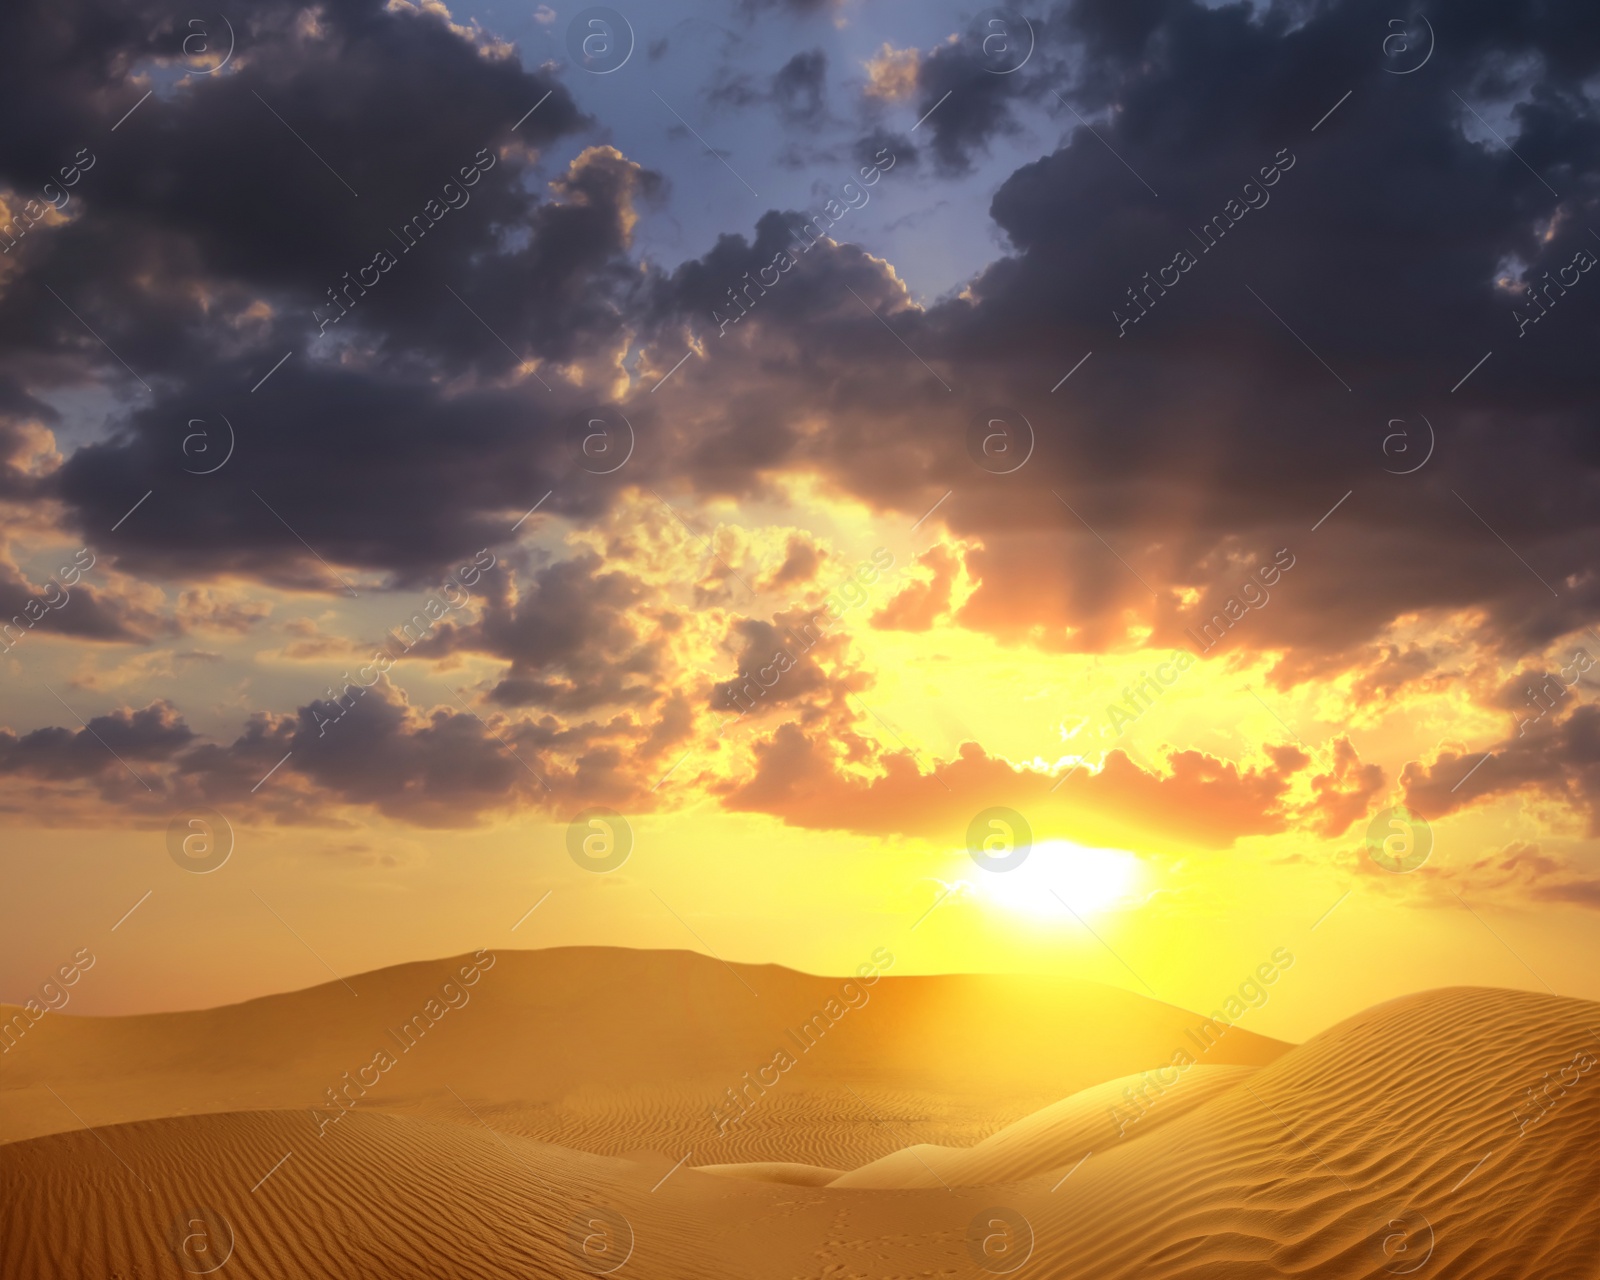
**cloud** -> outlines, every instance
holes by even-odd
[[[164,702],[155,702],[137,712],[124,709],[91,718],[80,730],[48,726],[20,735],[0,728],[0,777],[37,780],[58,787],[78,781],[91,783],[100,799],[114,806],[141,803],[152,794],[145,772],[154,773],[150,766],[169,763],[196,738],[173,706]],[[69,788],[49,803],[36,803],[43,798],[33,794],[30,809],[46,822],[60,819],[73,804]]]
[[[850,763],[849,733],[830,741],[787,723],[755,746],[756,772],[749,780],[725,789],[725,803],[732,809],[773,814],[792,826],[876,835],[911,835],[961,848],[969,822],[982,810],[996,805],[1014,808],[1028,819],[1037,838],[1059,834],[1093,841],[1109,830],[1136,831],[1204,847],[1226,848],[1245,835],[1277,833],[1288,827],[1283,807],[1292,775],[1308,761],[1290,747],[1266,765],[1244,768],[1198,751],[1171,751],[1164,770],[1144,770],[1119,749],[1111,751],[1100,768],[1072,771],[1056,786],[1050,772],[1016,766],[969,741],[953,760],[926,765],[907,750],[884,751],[876,757],[877,775],[864,774]]]
[[[916,71],[916,111],[931,133],[930,148],[936,172],[952,179],[969,174],[993,137],[1019,134],[1022,129],[1013,105],[1017,99],[1036,94],[1035,67],[1004,76],[988,68],[980,51],[970,39],[938,45],[921,60]]]
[[[122,14],[91,4],[74,44],[37,43],[50,23],[30,23],[7,48],[0,101],[32,113],[28,141],[0,142],[0,185],[33,183],[46,156],[69,159],[92,137],[97,159],[74,186],[69,219],[26,235],[10,257],[16,269],[0,298],[0,378],[56,389],[100,381],[124,400],[109,429],[45,474],[0,470],[8,493],[63,504],[65,525],[96,541],[148,493],[150,498],[117,532],[115,563],[131,572],[203,577],[225,573],[283,585],[343,589],[313,557],[408,578],[484,544],[490,507],[522,509],[570,465],[556,426],[595,394],[561,381],[615,363],[624,325],[618,302],[638,281],[629,253],[638,204],[658,198],[663,182],[608,147],[588,147],[542,189],[529,182],[543,147],[590,126],[552,76],[488,52],[430,12],[339,6],[304,25],[292,6],[263,4],[239,26],[240,65],[148,99],[113,138],[109,129],[139,98],[123,53],[139,64],[177,51],[183,37],[170,15]],[[215,474],[197,476],[183,443],[197,414],[216,432],[225,416],[238,434],[237,458]],[[15,416],[55,420],[36,398],[11,394],[12,426],[0,430],[13,459],[29,447]],[[377,481],[367,513],[347,482],[358,472]],[[437,453],[463,441],[458,470]],[[330,171],[296,137],[316,138]]]
[[[806,536],[796,535],[790,537],[787,546],[787,554],[767,585],[770,589],[793,588],[812,582],[816,577],[822,563],[823,556],[814,540]]]
[[[15,565],[0,557],[0,642],[9,647],[19,644],[30,634],[49,634],[96,642],[130,642],[146,639],[155,622],[154,616],[126,594],[102,586],[97,589],[83,577],[97,564],[92,554],[64,552],[54,575],[41,584],[32,583]]]
[[[865,93],[870,97],[890,102],[908,98],[916,88],[921,52],[914,47],[897,49],[887,40],[875,56],[862,62],[868,77]]]
[[[737,110],[761,104],[771,104],[784,125],[815,127],[827,120],[827,54],[820,47],[796,53],[762,84],[750,73],[722,68],[707,92],[708,100],[718,106]]]
[[[173,94],[152,97],[113,139],[109,129],[142,94],[129,80],[145,62],[175,55],[183,39],[182,23],[171,14],[90,3],[79,14],[75,41],[53,41],[49,22],[24,22],[3,56],[6,109],[31,109],[29,134],[0,145],[0,173],[8,183],[32,182],[45,155],[68,160],[91,138],[96,161],[74,189],[79,214],[60,227],[27,237],[19,248],[26,273],[8,289],[0,310],[0,333],[12,355],[81,353],[128,387],[127,373],[38,282],[44,277],[142,377],[181,376],[220,342],[216,321],[263,299],[273,308],[273,322],[259,345],[274,358],[304,341],[328,289],[384,248],[399,252],[384,225],[400,226],[468,166],[480,148],[544,145],[586,124],[564,87],[544,73],[525,74],[513,60],[487,55],[432,13],[349,5],[323,9],[314,25],[295,23],[296,5],[255,5],[236,31],[248,54],[230,74],[192,77]],[[435,302],[445,279],[475,287],[467,263],[495,243],[495,226],[528,211],[534,200],[501,174],[475,179],[450,235],[414,255],[385,286],[389,326],[450,342]],[[332,173],[293,135],[314,133]],[[512,135],[511,125],[548,91],[552,96]]]
[[[727,647],[734,651],[734,677],[712,686],[709,706],[720,718],[798,710],[800,723],[820,726],[830,719],[829,712],[847,693],[865,691],[874,682],[850,644],[848,626],[839,627],[825,609],[801,607],[774,614],[771,622],[753,618],[740,619],[731,626]]]
[[[1506,738],[1483,750],[1440,749],[1430,763],[1410,762],[1400,775],[1406,804],[1424,817],[1435,819],[1499,797],[1520,794],[1538,795],[1559,800],[1586,818],[1589,835],[1600,833],[1600,705],[1578,705],[1562,718],[1549,717],[1533,725],[1525,734]]]
[[[950,611],[956,578],[962,567],[958,553],[943,545],[936,545],[919,558],[919,564],[932,572],[928,579],[909,583],[870,619],[873,626],[884,630],[927,631],[942,616]]]
[[[1581,284],[1547,286],[1592,238],[1600,53],[1581,14],[1549,8],[1463,12],[1425,75],[1394,77],[1381,56],[1387,17],[1355,2],[1296,9],[1075,0],[1040,18],[1028,66],[997,76],[968,36],[874,56],[851,159],[806,208],[752,210],[686,262],[636,233],[673,185],[608,143],[552,70],[522,63],[433,6],[256,4],[240,21],[238,66],[142,95],[151,75],[175,71],[183,26],[170,12],[89,1],[71,24],[26,20],[0,51],[0,109],[31,126],[0,138],[5,207],[85,146],[96,154],[67,207],[16,243],[0,283],[0,499],[18,530],[91,542],[107,569],[50,622],[81,641],[132,642],[185,631],[248,638],[267,615],[260,587],[390,603],[488,547],[506,552],[507,572],[418,649],[419,659],[460,665],[484,719],[373,694],[340,725],[371,761],[308,740],[307,707],[260,709],[231,743],[192,742],[154,772],[177,792],[238,796],[292,749],[273,800],[287,820],[348,802],[429,823],[550,801],[508,751],[528,751],[559,796],[644,797],[657,753],[713,738],[712,722],[798,615],[766,593],[822,591],[836,559],[779,523],[806,493],[855,519],[921,525],[937,544],[862,631],[967,628],[1048,655],[1181,647],[1281,553],[1294,564],[1228,631],[1226,661],[1270,663],[1276,685],[1343,684],[1341,709],[1365,713],[1440,689],[1443,643],[1414,637],[1448,621],[1500,671],[1591,624],[1600,605],[1589,345]],[[728,805],[857,830],[950,833],[989,791],[1026,805],[1057,776],[974,747],[943,764],[882,748],[855,726],[871,665],[842,640],[800,662],[759,703],[749,779],[719,757],[702,767]],[[1366,810],[1387,775],[1339,738],[1316,762],[1171,749],[1153,763],[1115,752],[1038,803],[1211,846],[1300,826],[1332,839]],[[1409,804],[1436,816],[1514,793],[1553,798],[1596,822],[1593,715],[1580,707],[1481,752],[1450,744],[1400,777]],[[901,276],[885,220],[928,203],[926,182],[983,172],[994,258],[958,289],[930,298]],[[724,520],[674,579],[613,522],[653,491],[690,506],[738,505],[761,535]],[[828,111],[826,52],[793,41],[775,75],[714,87],[810,131]],[[1032,424],[1028,462],[1005,476],[986,472],[968,449],[969,430],[998,412]],[[615,477],[584,470],[572,433],[626,416],[637,452]],[[238,433],[238,457],[213,475],[192,474],[185,425],[226,416]],[[1440,446],[1420,472],[1399,476],[1383,445],[1399,419],[1419,446],[1424,412]],[[80,779],[115,777],[69,729],[14,759],[81,763]],[[506,550],[543,523],[605,532],[562,557]],[[0,614],[28,607],[37,563],[9,555],[0,568]],[[1045,128],[1045,141],[1009,176],[990,170],[995,140]],[[450,772],[452,751],[507,789],[498,798]],[[1515,155],[1480,133],[1461,97],[1504,125]],[[1517,320],[1523,283],[1549,291],[1538,324]],[[170,619],[139,593],[176,595]],[[785,3],[801,19],[834,6]]]
[[[638,476],[672,477],[700,493],[750,497],[777,473],[812,470],[840,493],[919,516],[952,488],[936,519],[982,544],[961,621],[1012,642],[1091,651],[1126,642],[1131,616],[1155,645],[1183,644],[1184,628],[1235,587],[1239,570],[1285,548],[1300,558],[1272,605],[1229,642],[1301,656],[1358,651],[1407,612],[1477,610],[1484,638],[1514,653],[1583,625],[1599,602],[1587,512],[1580,325],[1559,329],[1560,310],[1509,355],[1496,357],[1451,402],[1463,415],[1451,447],[1415,478],[1384,474],[1383,422],[1448,390],[1482,350],[1516,337],[1509,303],[1493,282],[1508,254],[1534,272],[1559,267],[1583,237],[1577,207],[1559,219],[1526,186],[1539,186],[1509,153],[1470,140],[1459,103],[1438,79],[1390,76],[1365,34],[1369,16],[1357,5],[1322,8],[1297,26],[1191,2],[1126,8],[1076,4],[1038,25],[1039,53],[1016,75],[994,75],[965,37],[919,62],[917,106],[955,89],[919,134],[946,170],[969,164],[1026,103],[1055,111],[1064,133],[1055,149],[1001,182],[990,209],[1007,249],[965,291],[921,308],[889,265],[851,244],[858,215],[768,211],[755,226],[668,270],[631,259],[631,226],[665,182],[608,148],[592,149],[539,198],[522,183],[509,105],[553,94],[515,135],[536,147],[588,126],[562,89],[503,60],[486,57],[435,19],[396,12],[362,28],[338,13],[314,39],[268,25],[265,9],[248,71],[150,101],[138,180],[109,152],[81,186],[91,214],[25,241],[25,273],[0,304],[16,365],[124,374],[32,280],[48,275],[66,298],[93,271],[91,322],[149,382],[158,402],[124,416],[122,434],[75,451],[47,484],[86,531],[108,528],[148,489],[149,503],[120,532],[118,563],[132,572],[247,575],[278,584],[340,588],[298,539],[334,564],[414,580],[500,536],[540,493],[552,511],[589,519],[616,497],[579,476],[559,437],[586,404],[618,396],[641,432],[654,425],[653,382],[631,381],[618,368],[630,341],[664,374],[694,340],[705,352],[674,376],[674,419]],[[181,474],[174,424],[199,405],[229,405],[314,328],[309,309],[374,249],[356,202],[264,111],[254,92],[325,110],[328,144],[363,157],[347,177],[369,202],[401,222],[477,147],[490,145],[498,166],[348,315],[338,362],[296,356],[262,390],[281,425],[272,433],[241,423],[259,466],[199,479]],[[1576,179],[1587,154],[1566,120],[1582,115],[1595,54],[1553,13],[1514,22],[1474,14],[1440,65],[1476,93],[1523,93],[1500,50],[1525,55],[1546,72],[1534,99],[1514,108],[1518,150]],[[962,445],[970,422],[994,402],[1048,423],[1052,405],[1072,406],[1023,470],[1008,478],[978,472]],[[445,123],[360,115],[369,81],[438,84],[463,109]],[[43,70],[69,85],[90,74],[57,50],[31,71],[46,117],[94,111],[113,122],[123,99],[86,92],[79,106]],[[202,178],[223,127],[283,134],[256,171]],[[1073,47],[1092,52],[1058,90],[1088,127],[1045,92],[1039,75]],[[1190,224],[1267,195],[1208,250]],[[820,63],[809,51],[787,64],[797,108],[811,103]],[[1148,284],[1181,248],[1196,259],[1174,287]],[[1250,284],[1332,368],[1330,375],[1243,285]],[[1496,444],[1514,418],[1530,446],[1501,457]],[[260,336],[222,322],[266,303]],[[1373,309],[1369,281],[1382,279],[1405,303]],[[1147,315],[1117,334],[1135,284]],[[812,243],[771,288],[777,254]],[[912,160],[863,191],[885,198]],[[1552,597],[1493,534],[1559,588]],[[348,492],[349,475],[384,500],[363,504]],[[1371,440],[1342,426],[1364,414],[1375,424]],[[1058,556],[1061,572],[1041,579],[1038,557]],[[1095,352],[1052,399],[1070,362]],[[1459,231],[1441,246],[1429,228],[1448,222]],[[747,312],[719,333],[738,294]]]
[[[422,657],[465,652],[495,657],[511,664],[490,696],[504,706],[533,706],[569,712],[586,712],[600,706],[648,705],[658,699],[663,671],[663,636],[635,608],[653,594],[641,579],[619,569],[605,572],[603,558],[591,552],[539,568],[520,590],[509,573],[487,577],[482,615],[473,624],[446,622],[416,650]]]
[[[45,479],[61,462],[50,428],[60,423],[60,415],[54,408],[28,393],[16,379],[0,373],[0,500],[23,501],[38,497],[45,489]]]
[[[796,53],[773,77],[772,94],[782,117],[789,123],[816,123],[826,112],[826,84],[827,56],[820,48]]]
[[[1420,871],[1424,883],[1435,892],[1439,906],[1458,907],[1464,896],[1504,903],[1517,900],[1529,904],[1562,904],[1600,910],[1600,878],[1571,860],[1542,850],[1539,842],[1513,841],[1499,849],[1464,865],[1454,866],[1430,863]]]
[[[248,634],[271,614],[272,606],[267,602],[255,599],[239,586],[213,586],[187,589],[180,593],[175,613],[178,624],[185,633],[204,632],[242,636]]]
[[[364,691],[341,691],[340,701],[318,699],[283,717],[257,712],[230,743],[202,741],[168,703],[92,718],[83,731],[51,727],[20,735],[0,729],[0,781],[12,781],[0,793],[0,807],[25,807],[46,823],[99,826],[121,811],[158,819],[197,805],[213,806],[234,819],[296,824],[341,825],[363,810],[422,827],[464,826],[519,812],[571,813],[587,803],[607,803],[640,813],[656,806],[645,773],[655,763],[630,756],[621,744],[634,735],[593,724],[565,731],[482,718],[469,709],[442,705],[424,710],[383,680]],[[37,791],[17,785],[30,779],[52,784],[56,803],[39,807]],[[661,750],[680,740],[669,727],[655,738]],[[540,752],[559,750],[555,768],[545,764]]]
[[[1310,826],[1314,833],[1328,840],[1341,835],[1359,818],[1371,812],[1371,802],[1385,787],[1385,773],[1380,765],[1363,764],[1349,739],[1342,736],[1334,739],[1334,765],[1328,772],[1312,775],[1310,782],[1315,798],[1309,807]]]
[[[950,492],[934,519],[981,546],[968,561],[978,585],[958,619],[1012,643],[1096,653],[1131,641],[1172,648],[1281,550],[1297,565],[1228,643],[1241,652],[1284,654],[1277,680],[1306,679],[1325,655],[1358,661],[1404,617],[1457,616],[1502,656],[1541,646],[1586,624],[1600,606],[1592,509],[1581,323],[1518,340],[1511,306],[1493,281],[1508,253],[1552,271],[1580,249],[1582,194],[1553,199],[1505,148],[1471,140],[1451,83],[1535,99],[1513,109],[1518,151],[1581,194],[1590,151],[1570,122],[1595,118],[1590,81],[1600,57],[1561,16],[1472,16],[1434,78],[1391,76],[1361,5],[1326,5],[1300,22],[1178,2],[1144,7],[1076,5],[1041,30],[1040,59],[1074,45],[1099,55],[1059,89],[1077,117],[1026,77],[993,75],[961,40],[930,53],[919,70],[918,110],[955,91],[921,129],[943,169],[966,167],[1028,100],[1050,108],[1065,131],[1058,147],[1002,181],[990,209],[1007,249],[957,294],[918,308],[887,264],[855,248],[848,214],[773,287],[719,338],[709,318],[790,243],[797,217],[773,214],[660,279],[652,297],[661,321],[707,335],[683,432],[700,442],[683,464],[704,493],[744,493],[784,467],[819,471],[842,493],[917,518]],[[963,447],[971,424],[998,404],[1033,421],[1038,447],[1015,475],[985,475]],[[1452,444],[1411,477],[1382,448],[1398,414],[1420,442],[1423,413],[1451,394]],[[1415,653],[1370,673],[1367,697],[1422,679]],[[744,427],[756,402],[768,409],[759,452]],[[1497,355],[1454,393],[1464,374],[1491,348]],[[1508,453],[1500,444],[1513,430],[1528,444]],[[871,195],[885,197],[898,178],[891,170]],[[829,431],[802,427],[825,414]]]

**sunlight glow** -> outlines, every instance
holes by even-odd
[[[973,882],[979,896],[1009,909],[1042,916],[1062,915],[1064,903],[1080,914],[1098,913],[1120,906],[1130,905],[1137,899],[1144,876],[1140,858],[1126,850],[1090,847],[1060,839],[1039,842],[1021,865],[1007,872],[980,872]]]

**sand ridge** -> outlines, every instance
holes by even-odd
[[[1140,1082],[1141,1076],[1123,1077],[1086,1089],[1008,1125],[972,1147],[955,1147],[921,1144],[886,1156],[831,1180],[829,1186],[883,1189],[976,1186],[1018,1182],[1076,1164],[1097,1150],[1104,1151],[1121,1142],[1145,1135],[1252,1075],[1256,1068],[1241,1066],[1198,1066],[1163,1095],[1138,1126],[1125,1126],[1118,1121],[1116,1109]]]

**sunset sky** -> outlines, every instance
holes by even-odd
[[[1381,4],[1080,0],[980,14],[948,0],[695,0],[630,8],[360,0],[200,11],[76,0],[0,42],[0,387],[0,802],[5,811],[0,1000],[22,1002],[80,947],[98,956],[69,1011],[101,1014],[200,1007],[464,950],[609,943],[845,974],[886,946],[896,973],[1023,970],[1093,978],[1209,1012],[1280,947],[1296,958],[1250,1028],[1296,1040],[1392,995],[1469,982],[1600,998],[1600,722],[1586,669],[1600,651],[1595,352],[1600,310],[1600,44],[1580,5],[1459,3],[1417,20]],[[1032,847],[1013,871],[971,856],[994,808],[1024,817]],[[1414,871],[1371,856],[1398,805],[1432,846]],[[204,841],[232,842],[226,862],[204,871]]]

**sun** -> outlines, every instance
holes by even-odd
[[[1063,840],[1047,840],[1036,844],[1022,864],[1008,871],[980,871],[973,884],[979,896],[1008,909],[1041,916],[1060,915],[1065,907],[1081,915],[1096,914],[1132,902],[1140,890],[1144,876],[1140,858],[1122,849],[1089,847]]]

